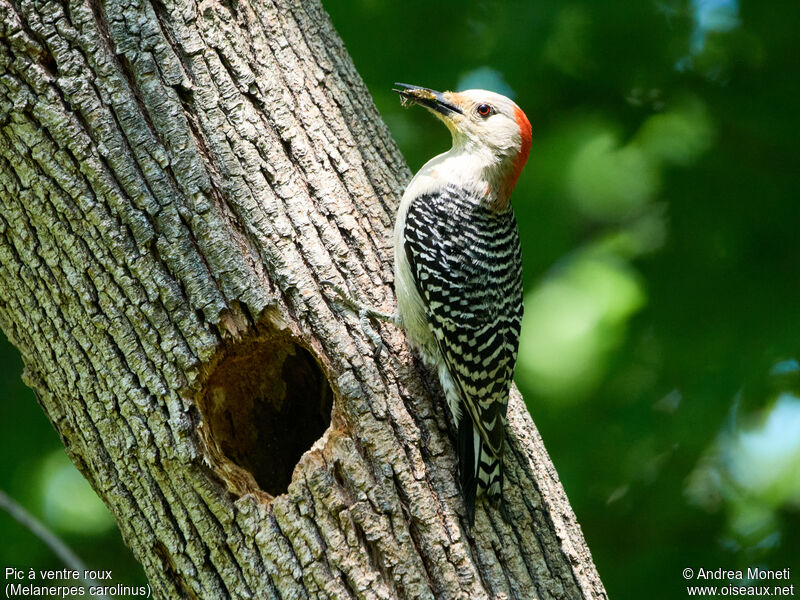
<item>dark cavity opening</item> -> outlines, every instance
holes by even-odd
[[[294,469],[300,458],[323,434],[331,422],[332,391],[323,372],[311,354],[286,336],[276,335],[267,339],[243,340],[228,347],[210,375],[199,403],[203,419],[200,432],[217,472],[225,479],[229,489],[240,494],[250,491],[254,483],[262,490],[273,496],[286,492]]]

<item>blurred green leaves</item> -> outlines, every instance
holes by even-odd
[[[706,451],[687,481],[686,493],[689,500],[712,513],[724,508],[727,518],[727,536],[731,544],[748,551],[758,550],[777,545],[781,539],[780,512],[785,508],[800,509],[800,398],[788,391],[779,395],[770,406],[746,417],[744,425],[739,423],[739,401],[734,402],[731,424],[723,429]]]
[[[788,393],[781,395],[772,406],[764,410],[759,423],[739,430],[731,448],[730,474],[733,480],[747,495],[755,496],[774,507],[789,503],[800,507],[800,479],[797,475],[800,471],[800,398]]]
[[[649,160],[660,166],[675,165],[685,167],[689,166],[700,158],[704,152],[708,151],[714,142],[714,128],[705,106],[700,100],[694,97],[686,97],[675,102],[675,105],[666,111],[649,117],[643,124],[635,137],[635,144]]]
[[[585,131],[585,138],[576,151],[566,170],[568,196],[573,203],[586,217],[603,221],[616,221],[636,215],[650,202],[656,198],[661,186],[662,170],[670,165],[689,166],[711,147],[713,139],[713,126],[702,103],[694,97],[678,102],[668,110],[648,117],[634,136],[626,143],[621,143],[612,126],[598,127],[596,131]]]
[[[552,66],[567,75],[574,77],[585,76],[590,69],[592,62],[590,58],[589,37],[592,31],[590,12],[580,4],[568,4],[556,14],[551,32],[543,49],[543,57]]]
[[[570,141],[548,159],[550,172],[564,174],[551,184],[587,221],[612,226],[582,248],[564,256],[538,286],[525,296],[526,308],[517,376],[522,385],[542,398],[553,400],[584,398],[594,390],[605,375],[614,352],[625,339],[628,321],[646,302],[645,283],[630,262],[641,254],[655,250],[663,243],[665,227],[663,211],[653,204],[659,197],[664,170],[671,166],[688,167],[710,149],[713,143],[713,126],[703,104],[694,97],[685,97],[663,112],[648,116],[626,143],[620,141],[619,129],[595,118],[578,117],[550,136]]]
[[[612,353],[624,339],[628,319],[644,304],[645,294],[639,277],[631,267],[612,253],[590,248],[571,255],[540,285],[526,295],[522,334],[516,377],[522,386],[535,392],[538,398],[556,400],[581,399],[594,390],[606,371]]]
[[[114,521],[107,508],[87,482],[65,455],[64,451],[59,449],[44,458],[39,469],[38,477],[40,483],[42,511],[45,521],[58,532],[66,532],[88,536],[97,535],[114,527]]]
[[[602,131],[588,138],[576,154],[568,170],[568,192],[575,206],[585,214],[591,218],[616,220],[636,211],[653,198],[658,186],[658,171],[641,149],[634,144],[620,146],[619,141],[608,131]]]

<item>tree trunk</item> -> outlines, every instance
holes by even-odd
[[[393,307],[391,231],[397,201],[410,174],[329,20],[316,0],[170,2],[77,0],[66,6],[38,0],[0,0],[0,326],[24,356],[25,374],[71,457],[109,507],[159,598],[606,598],[605,593],[560,483],[516,389],[509,404],[510,442],[506,457],[508,522],[496,511],[479,505],[475,527],[467,531],[450,428],[438,384],[412,359],[401,332],[388,325],[378,328],[387,348],[379,357],[353,315],[342,312],[320,280],[351,281],[363,300],[389,310]]]

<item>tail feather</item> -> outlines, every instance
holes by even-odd
[[[482,449],[480,457],[476,467],[477,471],[476,477],[478,481],[478,496],[485,496],[490,503],[495,507],[499,507],[502,502],[503,466],[502,458],[496,457],[488,452],[488,448],[481,443]]]
[[[477,486],[475,463],[475,444],[474,440],[475,432],[472,422],[468,415],[462,414],[458,424],[458,452],[460,479],[465,502],[468,520],[470,525],[474,524],[475,507]]]
[[[488,446],[482,441],[478,432],[474,427],[470,418],[466,415],[462,415],[458,425],[458,448],[460,479],[470,526],[474,525],[476,498],[485,497],[493,506],[502,508],[503,463],[502,457],[497,457],[490,452]]]

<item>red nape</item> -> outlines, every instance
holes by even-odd
[[[520,149],[514,161],[505,186],[506,196],[510,196],[511,192],[514,188],[525,164],[528,158],[532,141],[532,129],[529,121],[525,114],[519,107],[515,106],[514,109],[516,122],[519,128],[521,139]]]
[[[515,106],[514,108],[516,121],[519,127],[522,140],[521,146],[520,157],[524,163],[528,156],[532,141],[532,130],[531,125],[526,115],[519,107]]]

